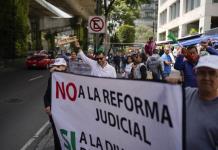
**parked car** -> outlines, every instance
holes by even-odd
[[[49,68],[50,64],[54,63],[53,62],[53,58],[52,60],[48,55],[44,54],[38,54],[40,55],[36,55],[28,56],[25,63],[26,63],[26,67],[29,69],[32,68],[37,68],[44,69]]]

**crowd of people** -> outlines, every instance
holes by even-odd
[[[118,53],[114,55],[112,64],[108,63],[107,56],[104,51],[98,51],[94,54],[89,50],[86,56],[82,50],[78,41],[75,42],[75,50],[71,52],[71,56],[67,56],[63,51],[61,58],[57,58],[49,71],[51,72],[55,71],[70,72],[77,74],[89,75],[93,76],[102,77],[117,78],[117,77],[129,79],[145,80],[149,79],[156,80],[164,80],[170,83],[175,83],[182,82],[185,89],[186,109],[186,136],[187,150],[214,150],[218,148],[218,118],[217,120],[218,112],[218,51],[215,49],[209,46],[207,42],[201,40],[201,49],[195,46],[179,47],[176,50],[176,57],[172,56],[173,51],[172,46],[167,45],[162,49],[158,49],[153,38],[149,38],[149,40],[145,45],[144,51],[130,51],[121,57],[122,56]],[[50,85],[51,79],[49,79],[48,87],[44,98],[46,111],[49,115],[53,128],[56,149],[60,149],[60,146],[51,115],[51,89]],[[173,68],[180,71],[182,78],[169,77]]]

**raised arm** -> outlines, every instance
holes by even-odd
[[[87,65],[91,66],[96,63],[96,61],[89,58],[85,55],[83,51],[80,47],[80,42],[79,44],[78,39],[75,43],[75,47],[77,48],[79,52],[78,51],[78,56],[82,59],[84,63],[89,64]]]

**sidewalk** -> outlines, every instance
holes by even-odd
[[[49,131],[47,133],[38,144],[34,150],[54,150],[53,134],[52,131],[51,126],[47,129]]]

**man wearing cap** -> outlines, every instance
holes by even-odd
[[[78,50],[79,48],[78,56],[86,63],[91,67],[91,75],[101,77],[105,77],[116,78],[117,75],[116,74],[115,68],[109,64],[106,60],[106,57],[103,51],[100,51],[95,54],[95,60],[89,58],[85,55],[80,47],[80,45],[78,41],[74,43]]]
[[[52,126],[53,133],[54,139],[55,150],[61,150],[61,147],[60,142],[58,137],[57,132],[55,128],[54,122],[51,114],[51,75],[48,80],[48,83],[46,91],[44,96],[44,100],[45,112],[48,114],[50,122]],[[65,60],[63,59],[65,58],[56,58],[54,63],[52,64],[52,68],[50,70],[51,73],[55,71],[61,72],[65,72],[67,69],[67,64]]]
[[[56,71],[65,72],[67,68],[67,64],[64,58],[56,58],[53,64],[52,65],[51,69],[50,67],[50,72]]]
[[[188,87],[185,89],[186,103],[186,138],[187,150],[216,150],[218,147],[218,89],[218,56],[212,55],[201,56],[195,68],[196,72],[197,88],[192,88]],[[176,81],[169,78],[166,80],[171,83]]]
[[[185,88],[186,106],[186,150],[218,150],[218,56],[214,55],[201,56],[195,68],[196,72],[197,88],[193,88],[189,87]],[[179,79],[169,77],[165,79],[171,83],[175,83],[179,81]]]
[[[198,88],[186,88],[186,118],[187,140],[186,138],[187,146],[187,150],[217,150],[218,146],[218,56],[213,55],[201,56],[196,67],[196,76]]]

